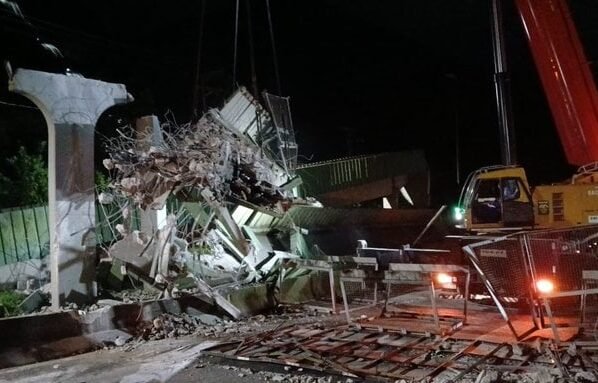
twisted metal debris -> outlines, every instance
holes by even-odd
[[[104,204],[120,204],[121,220],[110,228],[122,238],[111,246],[107,253],[139,271],[168,290],[177,278],[193,278],[197,287],[235,317],[239,314],[208,281],[211,275],[219,274],[221,279],[227,272],[236,281],[254,281],[263,277],[256,267],[262,267],[261,260],[273,257],[266,252],[255,258],[256,251],[232,216],[233,208],[240,204],[277,215],[284,212],[292,201],[292,193],[284,185],[291,179],[294,168],[296,146],[292,132],[287,99],[271,112],[275,115],[287,112],[284,116],[273,117],[248,93],[241,87],[221,109],[212,109],[197,122],[179,125],[172,121],[167,124],[165,131],[156,131],[157,121],[152,119],[154,130],[150,131],[142,124],[118,130],[118,137],[106,140],[107,158],[102,162],[111,174],[111,193],[102,193],[98,200]],[[132,220],[136,213],[163,209],[169,197],[176,197],[177,201],[200,202],[192,216],[183,209],[173,211],[158,224],[146,225],[134,231]],[[206,254],[211,256],[207,263]]]
[[[188,124],[178,127],[173,134],[164,133],[165,139],[159,146],[151,146],[146,149],[139,146],[139,138],[134,137],[131,130],[126,133],[121,131],[119,137],[109,140],[107,147],[109,158],[104,160],[104,166],[113,172],[112,187],[116,193],[130,199],[136,206],[143,208],[162,209],[168,196],[173,194],[184,199],[199,200],[201,190],[208,188],[216,200],[220,202],[231,196],[241,200],[272,207],[285,198],[283,192],[272,184],[275,179],[273,171],[274,163],[262,153],[256,145],[215,121],[210,115],[206,115],[195,124]]]

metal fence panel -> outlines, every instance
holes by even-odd
[[[49,253],[50,235],[47,206],[38,206],[36,207],[20,207],[0,212],[0,266],[35,259],[45,258]],[[114,241],[115,237],[108,222],[109,220],[119,222],[118,206],[110,206],[106,209],[102,206],[96,206],[96,225],[98,243]],[[116,221],[111,215],[117,216]]]
[[[570,229],[554,230],[532,232],[525,235],[531,262],[533,266],[534,279],[549,278],[555,283],[555,287],[560,292],[578,290],[582,288],[582,271],[587,270],[598,270],[598,224]]]
[[[598,303],[596,298],[598,282],[598,225],[586,225],[572,228],[524,232],[511,235],[495,240],[490,240],[463,247],[483,280],[487,280],[486,286],[505,319],[510,324],[507,314],[502,307],[501,298],[510,297],[529,297],[532,317],[537,328],[535,317],[539,316],[543,325],[543,315],[548,317],[555,339],[559,343],[558,327],[571,327],[578,328],[578,334],[598,336],[596,329],[598,325]],[[554,286],[544,291],[535,285],[543,279],[544,286]],[[517,336],[512,325],[511,330]]]
[[[525,255],[520,240],[517,235],[503,237],[498,240],[490,240],[468,246],[474,253],[477,258],[472,261],[483,275],[490,283],[500,298],[515,297],[519,298],[528,295],[531,281],[528,276]]]

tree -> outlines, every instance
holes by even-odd
[[[0,174],[0,207],[8,207],[46,204],[48,192],[48,168],[40,152],[44,153],[46,146],[45,142],[40,145],[39,153],[33,154],[28,153],[24,146],[19,148],[17,154],[7,159],[7,174]]]

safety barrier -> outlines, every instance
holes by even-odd
[[[567,321],[586,333],[596,329],[596,316],[598,305],[594,300],[588,309],[588,295],[598,294],[598,289],[594,288],[598,279],[598,225],[587,225],[573,228],[530,231],[513,234],[465,246],[464,250],[478,273],[502,315],[517,338],[526,334],[517,334],[504,307],[504,303],[510,298],[516,298],[522,303],[526,302],[529,306],[534,326],[530,331],[545,326],[544,317],[548,317],[555,339],[559,341],[556,320]],[[593,319],[588,323],[585,315],[588,311],[594,315],[588,316]]]

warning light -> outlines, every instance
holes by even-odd
[[[453,211],[453,214],[455,221],[462,221],[464,217],[464,211],[463,209],[459,207],[455,207]]]
[[[453,282],[453,277],[450,275],[444,273],[440,273],[436,275],[436,281],[440,284],[448,284]]]
[[[554,288],[554,286],[553,282],[547,279],[541,279],[536,281],[536,287],[538,292],[542,294],[547,294],[553,292]]]

